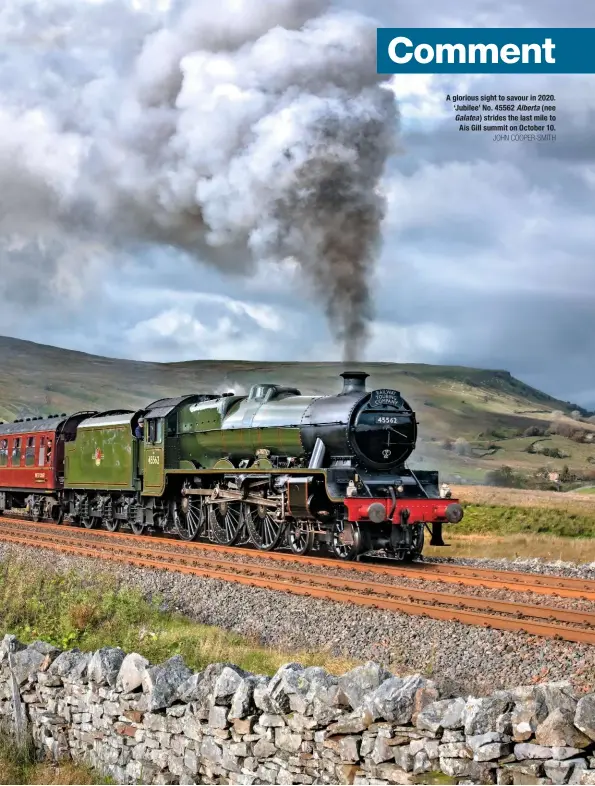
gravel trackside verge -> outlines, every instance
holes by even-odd
[[[442,621],[349,605],[175,573],[59,554],[53,551],[0,543],[0,560],[13,556],[32,560],[38,568],[64,571],[75,569],[87,582],[99,573],[115,576],[120,586],[136,587],[147,597],[162,596],[168,610],[182,612],[198,622],[221,627],[258,640],[265,646],[290,650],[328,650],[333,656],[344,656],[363,661],[371,659],[381,662],[395,674],[420,672],[436,681],[443,693],[485,695],[499,688],[510,688],[536,681],[571,680],[579,689],[592,688],[595,681],[595,647]]]

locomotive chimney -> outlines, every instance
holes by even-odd
[[[344,382],[343,388],[340,395],[363,394],[366,392],[366,387],[365,380],[369,375],[365,372],[351,371],[347,371],[339,375],[343,378]]]

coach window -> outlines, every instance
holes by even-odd
[[[44,466],[45,460],[45,438],[43,435],[40,439],[39,451],[38,458],[38,462],[39,466]]]
[[[35,462],[35,437],[30,436],[27,439],[25,451],[25,466],[33,466]]]
[[[8,440],[3,438],[0,442],[0,466],[5,467],[8,463]]]
[[[11,461],[12,466],[20,466],[21,450],[21,439],[22,438],[18,437],[14,439]]]

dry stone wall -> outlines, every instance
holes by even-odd
[[[142,656],[110,647],[89,654],[74,650],[62,652],[41,641],[25,647],[12,636],[5,636],[0,647],[0,722],[13,733],[22,719],[43,756],[86,762],[121,783],[160,784],[228,783],[235,784],[408,784],[412,783],[595,784],[595,694],[576,696],[568,683],[550,683],[497,692],[487,697],[441,697],[432,681],[418,675],[395,677],[373,662],[336,677],[322,669],[290,663],[280,668],[273,678],[246,673],[232,664],[214,663],[200,673],[192,673],[178,656],[153,667]]]

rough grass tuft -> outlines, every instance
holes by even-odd
[[[162,599],[155,597],[149,602],[138,590],[118,587],[114,579],[108,576],[84,580],[76,572],[60,573],[36,566],[27,558],[15,557],[0,562],[0,618],[4,632],[12,632],[25,642],[42,639],[62,648],[78,647],[90,651],[105,646],[119,646],[127,652],[137,651],[155,664],[180,653],[190,668],[201,671],[211,662],[232,662],[249,671],[271,675],[284,663],[296,659],[305,666],[320,665],[335,673],[340,673],[352,667],[355,661],[334,655],[330,650],[317,652],[290,652],[263,646],[259,641],[212,626],[198,624],[183,615],[162,610]]]

